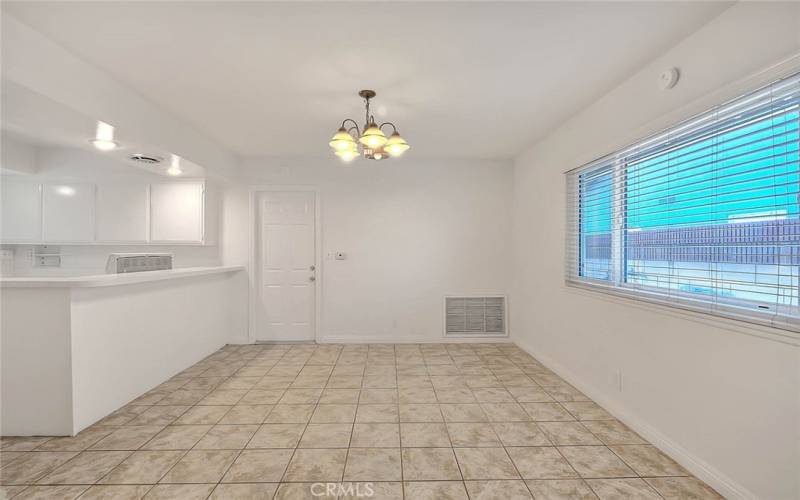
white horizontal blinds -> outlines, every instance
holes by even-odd
[[[567,235],[565,272],[567,281],[591,281],[598,285],[610,285],[621,279],[620,265],[618,258],[619,250],[620,218],[616,216],[623,190],[619,180],[619,162],[613,155],[598,160],[577,172],[567,175],[568,191],[567,195],[568,205],[566,227]]]
[[[568,236],[567,265],[568,279],[573,282],[592,283],[675,302],[685,302],[695,308],[774,322],[798,317],[798,271],[800,264],[800,75],[795,75],[735,100],[635,144],[611,156],[568,174],[569,204]]]
[[[580,253],[579,266],[579,276],[590,279],[595,279],[609,281],[615,278],[612,258],[613,248],[612,240],[613,226],[612,222],[613,208],[613,167],[608,164],[601,167],[587,172],[578,176],[580,202],[579,207]]]
[[[792,251],[797,249],[796,231],[798,227],[798,79],[792,78],[713,110],[696,124],[671,131],[661,147],[646,147],[626,158],[625,276],[627,284],[659,288],[677,296],[688,294],[707,296],[713,302],[746,306],[752,302],[762,310],[776,312],[782,306],[797,306],[797,261],[792,265]]]

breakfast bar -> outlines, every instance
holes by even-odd
[[[247,274],[238,266],[175,269],[125,274],[60,277],[16,277],[0,279],[0,295],[2,343],[2,436],[67,436],[75,434],[228,343],[247,338]]]

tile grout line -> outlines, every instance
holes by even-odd
[[[242,447],[234,458],[228,466],[223,472],[220,476],[215,486],[214,486],[206,497],[206,499],[209,499],[214,493],[222,482],[225,476],[230,470],[239,458],[244,452],[249,444],[255,436],[259,430],[260,424],[259,425],[247,441]],[[209,431],[216,425],[219,425],[219,421],[222,421],[228,413],[230,413],[236,405],[235,403],[234,405],[232,405],[230,410],[223,415],[223,417],[219,420],[217,424],[214,424]],[[267,413],[264,417],[264,419],[268,418],[269,415],[274,407],[274,405]],[[285,352],[278,361],[279,362],[286,354]],[[259,380],[263,380],[263,379],[268,371]],[[247,391],[254,390],[251,388],[255,386],[256,385],[255,384]],[[203,439],[201,438],[196,444],[195,442],[195,446]],[[233,375],[229,377],[225,380],[228,380],[233,377]],[[274,498],[274,494],[278,492],[276,487],[276,492],[272,494]],[[287,463],[287,468],[288,466],[288,461]]]

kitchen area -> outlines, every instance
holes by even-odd
[[[2,156],[0,160],[0,325],[2,332],[2,436],[72,436],[230,342],[247,342],[248,278],[243,266],[224,266],[219,245],[222,179],[210,174],[209,170],[166,147],[137,141],[115,132],[114,127],[66,106],[15,82],[3,81]]]

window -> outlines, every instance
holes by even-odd
[[[800,330],[800,89],[800,73],[736,99],[567,174],[567,282],[793,330]]]

